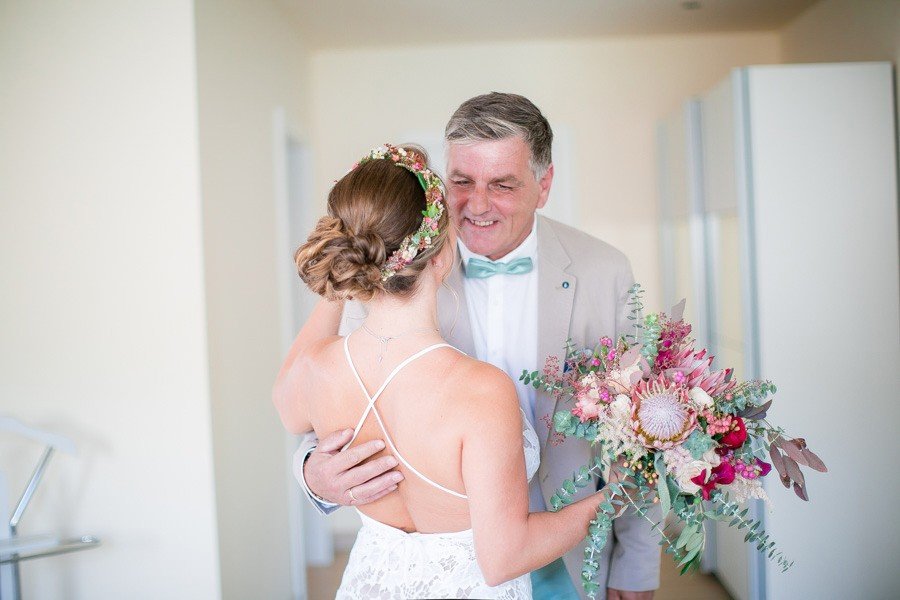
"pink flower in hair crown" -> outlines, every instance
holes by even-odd
[[[353,167],[371,160],[389,160],[414,174],[425,191],[426,209],[422,211],[423,220],[417,231],[405,238],[398,249],[392,253],[381,270],[382,281],[386,281],[414,261],[418,254],[432,247],[434,240],[439,234],[439,223],[444,211],[444,196],[443,183],[440,178],[428,168],[421,156],[415,152],[409,152],[401,147],[386,144],[373,149]]]

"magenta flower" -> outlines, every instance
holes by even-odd
[[[721,445],[728,448],[736,449],[743,445],[747,438],[747,431],[743,419],[737,417],[733,419],[731,429],[725,433],[720,442]]]
[[[733,466],[730,462],[723,460],[720,464],[712,469],[707,481],[707,471],[705,470],[695,477],[690,480],[700,487],[701,494],[704,500],[709,500],[711,492],[719,485],[727,485],[733,483],[735,476],[735,471]]]

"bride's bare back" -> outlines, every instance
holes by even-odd
[[[463,397],[478,371],[486,366],[445,345],[419,357],[401,369],[376,400],[375,407],[398,452],[411,466],[436,484],[463,496],[466,492],[462,472],[462,443],[467,423],[478,415],[468,414]],[[368,400],[347,361],[342,338],[332,338],[318,348],[304,366],[308,383],[308,397],[317,399],[309,404],[309,418],[319,437],[339,429],[354,428],[366,410]],[[457,531],[471,528],[468,500],[440,489],[419,477],[401,462],[398,468],[405,478],[396,492],[359,508],[367,516],[407,532],[418,531],[427,533]],[[360,332],[348,338],[348,348],[352,361],[369,396],[373,396],[400,362],[430,345],[444,342],[435,336],[420,336],[416,339],[391,341],[380,364],[377,358],[382,349],[379,341]],[[374,412],[370,411],[350,448],[372,440],[386,440]],[[370,460],[392,453],[388,447]]]

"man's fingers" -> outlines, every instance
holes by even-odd
[[[398,465],[398,461],[392,456],[388,455],[370,461],[352,468],[348,470],[342,475],[340,483],[348,488],[353,488],[361,485],[379,476]]]
[[[391,493],[397,489],[397,485],[394,485],[386,489],[375,495],[353,503],[354,506],[357,506],[370,503],[375,501]]]
[[[402,480],[403,476],[399,472],[393,471],[382,475],[360,485],[348,488],[348,498],[350,490],[353,493],[354,505],[366,504],[385,495],[390,490],[396,489],[398,483]]]
[[[372,440],[338,453],[333,459],[334,462],[333,467],[338,474],[348,470],[354,467],[361,462],[384,449],[385,445],[382,440]]]
[[[318,446],[317,451],[322,452],[334,452],[338,451],[352,439],[353,431],[352,429],[345,429],[347,430],[337,431],[330,434],[320,441]]]

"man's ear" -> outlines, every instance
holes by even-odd
[[[540,187],[540,194],[536,208],[543,208],[547,202],[554,174],[554,167],[552,163],[548,167],[547,171],[538,183]]]

